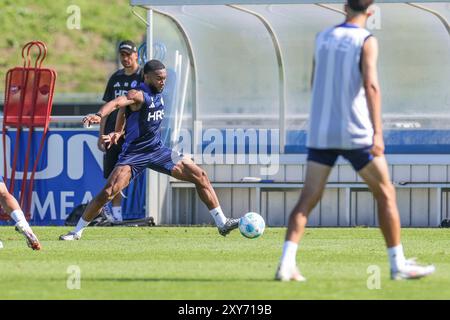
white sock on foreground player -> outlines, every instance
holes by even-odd
[[[435,268],[433,265],[421,266],[415,263],[414,259],[407,260],[404,255],[402,244],[393,247],[387,248],[390,265],[391,275],[392,280],[410,279],[419,278],[430,274],[434,272]],[[305,280],[300,274],[297,268],[296,261],[296,255],[298,246],[295,242],[289,241],[285,241],[283,248],[282,256],[280,262],[280,269],[291,270],[296,270],[298,279],[279,279],[284,281],[293,280],[301,281]],[[289,274],[295,273],[295,271],[288,271]]]
[[[12,211],[10,215],[12,219],[16,222],[15,227],[15,229],[25,237],[27,242],[27,245],[34,250],[40,250],[41,246],[39,241],[36,236],[33,232],[28,222],[25,217],[24,213],[21,209],[17,209]]]
[[[16,223],[20,225],[27,226],[29,227],[29,225],[26,219],[22,210],[18,209],[11,212],[11,217]]]
[[[400,243],[400,245],[393,247],[387,249],[388,254],[391,267],[392,270],[397,271],[404,267],[406,260],[403,251],[403,247]],[[283,248],[282,257],[281,256],[280,264],[289,266],[294,267],[296,264],[296,255],[298,246],[295,242],[289,241],[285,241]]]
[[[10,216],[15,221],[17,226],[21,226],[24,228],[31,228],[28,223],[26,219],[22,210],[18,209],[12,212]],[[0,241],[0,248],[4,247],[3,246]]]

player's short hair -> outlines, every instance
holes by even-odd
[[[356,12],[365,12],[368,8],[368,7],[374,3],[374,0],[347,0],[347,4],[350,8],[351,9]]]
[[[166,68],[164,64],[161,61],[157,60],[154,59],[147,62],[146,63],[144,66],[144,71],[143,69],[144,74],[148,74],[147,73],[156,71],[161,70]]]

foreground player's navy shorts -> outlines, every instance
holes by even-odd
[[[332,167],[333,167],[337,159],[340,154],[342,156],[350,162],[353,168],[357,171],[359,171],[363,168],[370,162],[373,160],[373,156],[370,152],[372,146],[363,148],[350,150],[338,149],[320,149],[308,148],[308,155],[307,160],[315,162]]]
[[[183,155],[169,148],[163,146],[151,152],[145,153],[127,153],[126,151],[121,153],[118,160],[116,166],[125,165],[130,165],[132,172],[132,179],[136,178],[139,175],[143,172],[145,168],[149,168],[156,171],[169,175],[171,175],[172,170],[175,166],[183,157]]]

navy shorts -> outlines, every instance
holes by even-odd
[[[352,166],[356,171],[360,171],[362,169],[373,160],[373,156],[370,152],[372,146],[363,148],[350,150],[338,149],[320,149],[308,148],[308,155],[307,160],[315,162],[332,167],[333,167],[338,157],[338,156],[342,156],[350,162]]]
[[[122,152],[119,156],[118,163],[117,161],[116,166],[125,165],[130,165],[132,172],[132,180],[138,176],[147,168],[169,175],[171,175],[172,170],[175,166],[183,157],[183,155],[169,148],[163,146],[151,152],[145,153],[132,153]]]

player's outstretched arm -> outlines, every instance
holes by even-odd
[[[125,114],[125,109],[121,108],[118,113],[116,120],[115,131],[111,137],[111,144],[117,144],[120,138],[124,135],[125,131],[125,125],[126,121]]]
[[[123,108],[119,110],[116,120],[115,129],[115,133],[118,133],[120,136],[124,134],[125,124],[126,120],[125,115],[125,111]]]
[[[135,101],[132,107],[131,108],[132,111],[138,111],[141,107],[145,100],[143,91],[132,89],[127,92],[127,99]]]
[[[102,135],[101,138],[101,143],[106,146],[106,149],[109,149],[113,144],[117,144],[120,139],[123,134],[124,136],[125,122],[126,122],[125,117],[125,110],[124,108],[120,108],[116,119],[115,130],[107,135]],[[102,121],[103,123],[103,118]]]
[[[363,82],[366,94],[367,104],[374,131],[373,146],[371,151],[374,156],[381,156],[384,152],[384,145],[382,128],[381,107],[381,93],[378,79],[377,70],[378,44],[375,37],[372,36],[367,39],[363,46],[362,63],[362,68]]]
[[[135,102],[134,100],[130,100],[125,96],[121,96],[103,105],[98,112],[94,115],[90,114],[83,118],[83,122],[85,126],[89,126],[92,124],[100,123],[102,118],[107,116],[108,115],[113,111],[118,108],[123,108],[130,105],[134,104]]]
[[[102,136],[104,135],[104,131],[106,124],[107,117],[104,117],[101,119],[99,131],[99,136],[97,144],[99,150],[103,152],[107,151],[106,150],[106,148],[103,142],[102,141]]]

